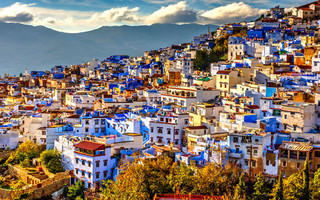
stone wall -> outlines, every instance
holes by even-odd
[[[28,194],[28,199],[39,199],[43,197],[49,196],[53,193],[61,189],[66,185],[70,185],[70,181],[71,175],[73,171],[67,171],[65,172],[57,173],[54,177],[46,179],[35,185],[33,185],[25,189],[19,190],[11,190],[1,189],[0,187],[0,199],[7,200],[12,200],[16,198],[19,198],[21,194]],[[19,170],[19,169],[9,165],[10,173],[11,174],[18,177],[19,175],[14,173],[21,173],[22,170]]]
[[[13,176],[14,176],[28,184],[33,184],[33,185],[37,184],[41,182],[41,180],[31,175],[33,173],[29,173],[17,167],[16,167],[9,165],[8,167],[9,173]]]

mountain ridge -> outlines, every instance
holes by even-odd
[[[11,23],[0,23],[0,74],[8,73],[17,75],[26,69],[33,70],[47,70],[56,65],[62,65],[79,64],[97,58],[101,60],[111,55],[124,54],[131,56],[141,56],[145,50],[159,49],[159,48],[192,41],[193,37],[207,32],[208,25],[213,30],[218,27],[214,25],[184,24],[185,25],[168,24],[160,24],[137,26],[130,26],[126,25],[118,26],[105,26],[89,31],[77,33],[67,33],[58,31],[42,26],[34,26]]]

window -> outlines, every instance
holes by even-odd
[[[162,128],[158,128],[158,133],[163,133]]]
[[[188,122],[188,119],[185,119],[185,123],[187,126]]]
[[[152,126],[151,128],[151,132],[153,133],[153,129],[154,130]]]
[[[253,160],[251,163],[252,165],[252,167],[256,167],[256,161]]]
[[[248,160],[245,160],[245,166],[248,166]]]
[[[300,163],[297,163],[297,167],[299,170],[300,166]]]
[[[88,183],[88,188],[92,187],[91,186],[91,183]]]
[[[287,115],[284,115],[284,118],[287,119]]]
[[[91,178],[91,173],[89,171],[88,176],[88,178]]]
[[[96,179],[99,179],[100,175],[99,177],[100,173],[96,173]]]
[[[95,128],[95,133],[99,133],[99,128]]]
[[[78,160],[80,159],[76,158],[76,164],[78,164]]]
[[[89,132],[89,128],[86,127],[85,130],[85,132]]]
[[[91,167],[91,161],[88,162],[88,167]]]
[[[96,161],[96,167],[99,167],[100,166],[100,162],[98,161]]]
[[[105,125],[105,121],[103,120],[101,120],[101,125]]]
[[[315,151],[315,157],[320,157],[320,151]]]
[[[82,160],[82,165],[85,165],[85,160]]]
[[[269,166],[270,162],[269,160],[266,160],[266,165]]]
[[[287,128],[287,125],[285,123],[284,125],[284,130],[288,129]]]
[[[104,178],[108,177],[107,176],[107,171],[104,171]]]
[[[167,130],[167,134],[170,135],[171,133],[171,129],[168,128]]]
[[[247,154],[250,155],[251,153],[251,149],[249,147],[247,150]]]
[[[239,142],[239,138],[237,137],[233,137],[233,141],[234,143],[238,143]]]
[[[257,155],[258,153],[258,149],[254,149],[253,153],[255,154],[253,155]]]
[[[296,132],[297,127],[295,124],[293,127],[294,132],[295,130]]]
[[[89,124],[89,120],[86,120],[85,123],[86,124],[88,125]]]
[[[85,171],[82,170],[82,176],[85,176]]]
[[[95,125],[99,125],[99,120],[95,120]]]
[[[283,167],[286,167],[287,166],[287,162],[285,161],[283,161],[282,164]]]
[[[175,129],[175,135],[178,135],[179,133],[179,129]]]
[[[153,137],[151,137],[151,144],[153,141]]]
[[[78,174],[78,171],[80,170],[76,169],[76,174]]]
[[[104,160],[104,166],[107,166],[107,160]]]
[[[239,153],[240,151],[238,147],[236,149],[236,153]]]

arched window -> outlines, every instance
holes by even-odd
[[[163,131],[160,127],[158,130],[158,133],[163,133]]]

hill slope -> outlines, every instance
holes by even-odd
[[[41,26],[37,27],[19,24],[7,23],[0,23],[0,74],[8,73],[17,75],[25,69],[34,70],[45,70],[49,69],[55,65],[62,65],[79,64],[95,58],[102,59],[115,54],[127,54],[131,56],[141,56],[145,50],[155,49],[185,42],[190,42],[194,36],[207,32],[207,25],[188,24],[184,25],[162,24],[156,24],[149,26],[117,26],[103,27],[91,31],[79,33],[66,33],[60,32]],[[216,29],[216,26],[210,25],[210,29]]]

